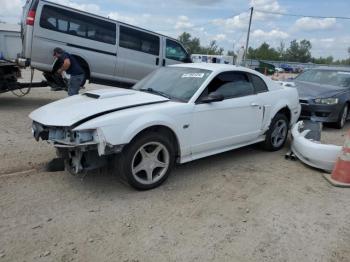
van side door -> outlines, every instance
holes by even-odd
[[[160,63],[161,37],[155,34],[125,25],[119,25],[119,42],[117,60],[117,67],[122,67],[122,69],[117,68],[117,73],[116,77],[125,82],[134,83],[143,78],[151,72],[160,67]]]
[[[164,45],[163,52],[162,66],[164,66],[183,63],[190,62],[191,60],[189,55],[183,46],[178,42],[168,38],[164,38],[163,47]]]

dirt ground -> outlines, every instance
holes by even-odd
[[[32,110],[67,95],[63,92],[50,92],[48,88],[32,90],[28,97],[18,98],[11,94],[0,94],[0,261],[205,261],[350,261],[350,190],[331,187],[322,176],[322,172],[308,167],[297,161],[284,160],[284,155],[288,150],[288,145],[279,152],[267,153],[255,146],[248,147],[200,160],[177,167],[167,182],[157,189],[145,192],[138,192],[119,182],[114,174],[94,172],[84,177],[75,177],[63,172],[50,173],[43,171],[43,164],[55,156],[53,148],[44,142],[36,142],[31,136],[31,122],[27,116]],[[331,128],[324,128],[323,141],[342,145],[345,133],[350,127],[350,122],[342,132]]]

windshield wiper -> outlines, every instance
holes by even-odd
[[[159,95],[169,99],[171,99],[171,97],[165,93],[161,92],[162,91],[155,90],[152,88],[148,88],[146,89],[140,89],[140,91],[146,92]]]

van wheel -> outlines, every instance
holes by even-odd
[[[123,179],[131,186],[139,190],[148,190],[157,187],[163,183],[168,177],[174,164],[175,154],[171,141],[166,137],[153,132],[151,132],[137,138],[128,145],[126,147],[121,154],[117,155],[114,162],[117,166],[115,168],[121,177]]]
[[[262,144],[262,146],[265,150],[272,151],[277,151],[281,149],[284,145],[287,139],[289,127],[289,123],[288,118],[283,114],[279,113],[272,119],[271,124],[269,130],[267,131],[265,140]]]

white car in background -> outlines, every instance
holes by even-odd
[[[285,72],[283,68],[277,67],[275,69],[276,74],[277,73],[284,73]]]
[[[108,89],[91,91],[55,102],[42,107],[30,114],[33,124],[33,133],[36,139],[48,140],[56,147],[59,155],[65,159],[67,169],[75,173],[93,169],[112,163],[117,173],[122,175],[130,185],[138,189],[151,189],[165,181],[175,163],[184,163],[208,156],[256,143],[261,143],[267,150],[274,151],[282,148],[286,140],[289,128],[299,119],[300,107],[297,90],[289,87],[284,87],[255,71],[246,68],[229,65],[209,64],[183,64],[158,69],[139,82],[131,89]]]

